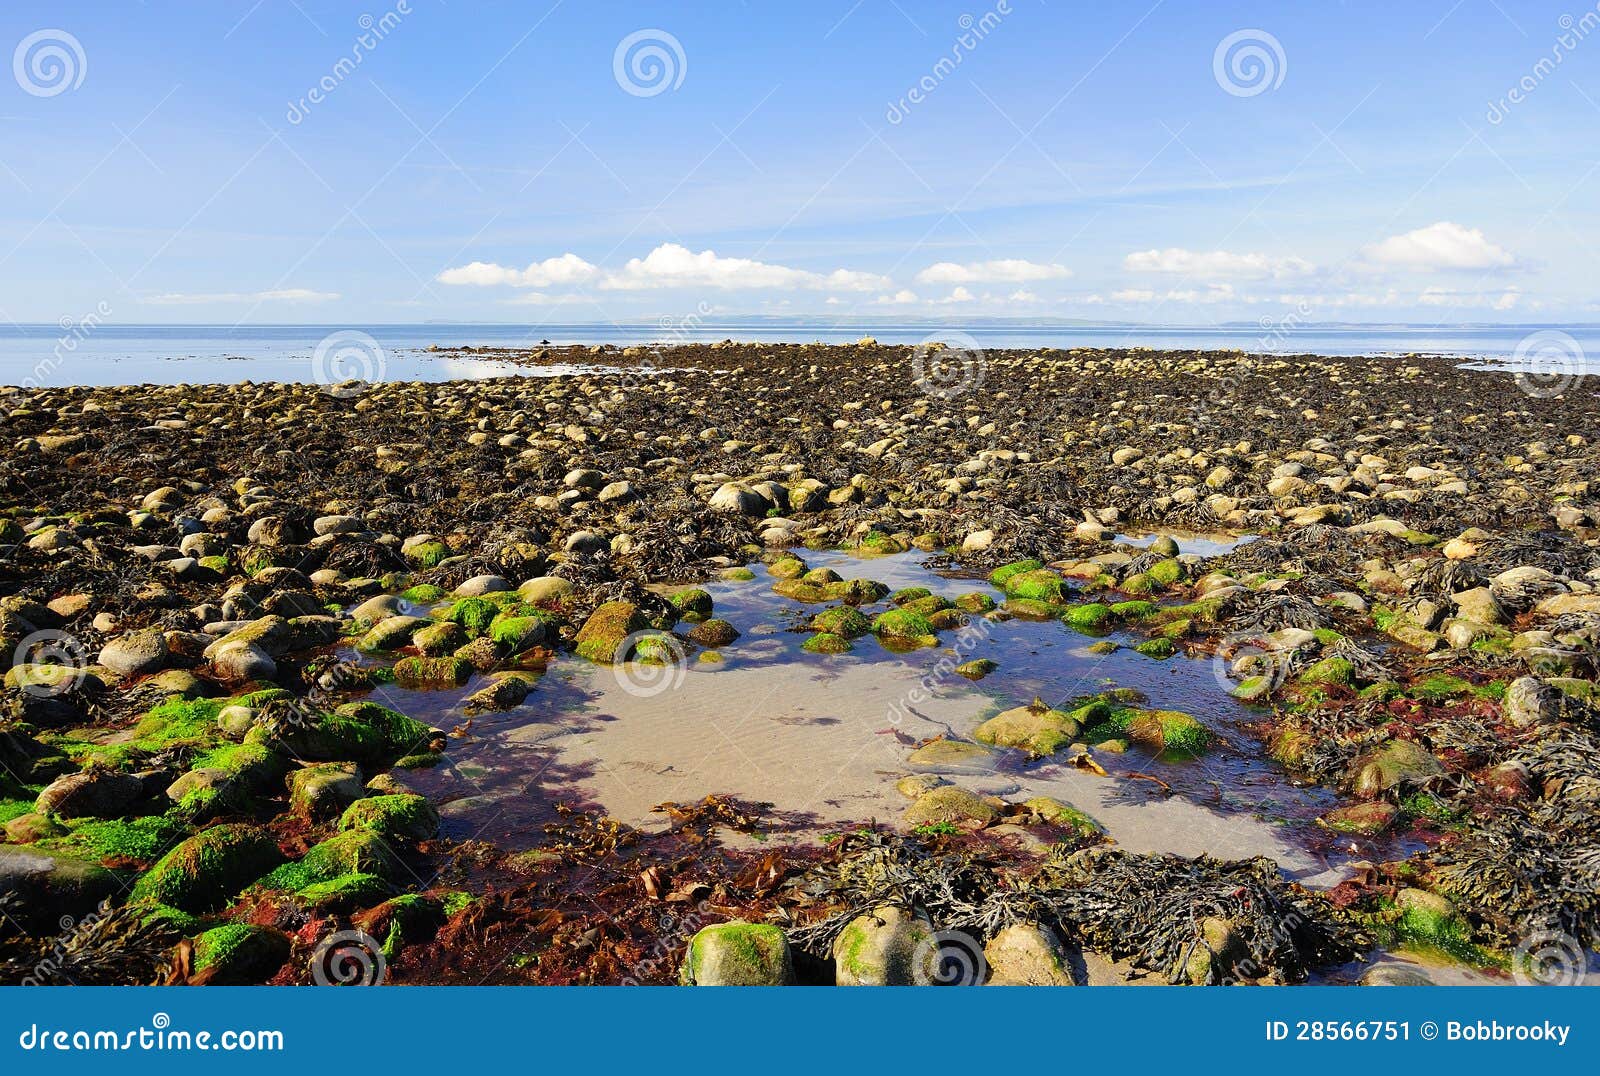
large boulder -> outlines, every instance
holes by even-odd
[[[1036,756],[1046,756],[1072,743],[1081,733],[1080,723],[1067,713],[1037,703],[1007,710],[983,723],[974,731],[974,738],[983,743],[1020,749]]]
[[[575,637],[576,652],[581,656],[600,663],[610,663],[627,660],[626,651],[629,637],[650,627],[649,622],[643,613],[632,603],[615,601],[602,604],[593,612]]]
[[[123,888],[117,876],[97,864],[54,852],[41,851],[31,846],[0,845],[0,897],[8,897],[5,916],[0,917],[0,937],[5,936],[13,925],[30,934],[45,935],[59,932],[62,916],[80,919]]]
[[[157,627],[127,634],[111,641],[102,650],[99,657],[99,663],[121,676],[130,677],[142,676],[159,670],[166,662],[169,651],[164,632]]]
[[[1502,704],[1503,717],[1508,724],[1520,728],[1553,723],[1559,720],[1562,706],[1562,696],[1559,691],[1537,678],[1526,676],[1513,680],[1508,686]]]
[[[1069,967],[1067,954],[1059,940],[1049,928],[1035,923],[1016,923],[1000,931],[985,947],[984,954],[991,972],[990,985],[1051,986],[1068,986],[1077,984]]]
[[[938,943],[931,925],[926,919],[897,906],[884,906],[852,920],[836,939],[833,948],[837,986],[908,985],[926,985],[934,982],[938,971]]]
[[[228,824],[205,830],[179,844],[139,880],[132,893],[133,899],[149,899],[195,913],[210,912],[222,907],[248,884],[281,862],[282,856],[269,831],[245,824]]]
[[[682,985],[716,986],[769,986],[790,985],[794,980],[794,969],[790,949],[783,931],[776,926],[735,921],[704,927],[691,938],[680,975]]]
[[[68,774],[58,778],[43,789],[35,801],[35,811],[45,814],[53,814],[62,818],[114,818],[125,814],[144,794],[144,782],[136,776],[112,772]]]

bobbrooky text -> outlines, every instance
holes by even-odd
[[[1480,1020],[1472,1022],[1445,1021],[1443,1038],[1448,1041],[1549,1041],[1558,1046],[1565,1046],[1570,1031],[1570,1025],[1556,1025],[1548,1021],[1541,1024],[1503,1024],[1495,1020],[1485,1022]]]

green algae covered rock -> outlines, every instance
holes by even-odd
[[[244,824],[226,824],[207,829],[180,843],[138,881],[131,894],[133,900],[152,900],[194,913],[213,911],[223,906],[251,882],[281,862],[283,857],[267,830]]]
[[[633,603],[616,601],[602,604],[590,616],[576,636],[576,652],[589,660],[605,664],[627,660],[626,645],[630,635],[650,628],[648,620]]]
[[[1108,605],[1096,602],[1082,604],[1069,608],[1062,618],[1068,625],[1080,632],[1087,634],[1102,633],[1110,629],[1115,617]]]
[[[1073,742],[1081,735],[1082,727],[1078,719],[1065,712],[1049,708],[1037,701],[1032,704],[1007,710],[981,724],[974,732],[974,738],[983,743],[1020,749],[1039,757],[1050,755]]]
[[[808,638],[802,645],[802,649],[808,653],[829,654],[838,654],[848,652],[853,649],[853,644],[843,636],[825,632],[819,632]]]
[[[897,906],[883,906],[852,920],[836,939],[833,948],[837,986],[896,986],[923,985],[935,982],[938,969],[938,947],[932,925],[925,919]]]
[[[932,789],[920,796],[907,810],[903,820],[907,829],[944,824],[973,829],[982,828],[998,819],[998,812],[990,803],[967,790],[953,784]]]
[[[420,795],[393,794],[375,796],[356,801],[345,810],[339,821],[339,831],[364,830],[373,832],[389,840],[398,842],[427,840],[437,836],[440,822],[438,813],[428,801]]]
[[[714,986],[775,986],[791,984],[795,979],[792,958],[786,937],[781,929],[772,925],[734,921],[701,928],[691,940],[680,973],[680,984],[685,985]]]
[[[880,614],[871,622],[871,631],[880,636],[902,639],[917,640],[933,637],[937,634],[932,625],[924,615],[907,609],[895,609]]]
[[[260,985],[273,977],[290,956],[291,940],[281,932],[269,928],[238,923],[231,923],[205,931],[194,942],[193,972],[212,985]]]
[[[472,673],[472,665],[464,659],[452,657],[427,657],[414,656],[402,658],[394,663],[393,670],[395,681],[399,686],[409,689],[437,689],[455,687],[465,683]]]
[[[1180,711],[1164,710],[1148,710],[1135,713],[1126,719],[1125,732],[1130,740],[1157,751],[1194,755],[1202,754],[1212,741],[1212,733],[1193,716]]]
[[[1364,796],[1375,796],[1399,786],[1419,784],[1445,773],[1444,765],[1423,747],[1413,741],[1392,739],[1352,763],[1351,774],[1356,794]]]
[[[1057,799],[1040,796],[1024,801],[1023,806],[1047,823],[1071,830],[1087,837],[1103,836],[1106,832],[1103,826],[1087,814]]]
[[[873,629],[873,621],[853,606],[844,605],[823,610],[812,617],[811,625],[814,630],[848,638],[855,638],[866,634]]]

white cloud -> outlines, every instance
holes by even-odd
[[[1513,286],[1494,292],[1469,292],[1455,291],[1433,286],[1424,290],[1417,298],[1418,305],[1459,308],[1486,308],[1498,311],[1508,311],[1514,309],[1524,298],[1520,288]]]
[[[947,297],[931,301],[938,305],[942,305],[971,302],[975,298],[968,288],[956,286]]]
[[[1238,253],[1221,250],[1202,252],[1173,247],[1134,252],[1125,256],[1123,266],[1128,271],[1176,273],[1206,276],[1261,277],[1280,277],[1302,275],[1312,272],[1315,268],[1310,262],[1298,257],[1278,257],[1257,253]]]
[[[989,282],[1004,283],[1019,283],[1066,278],[1071,275],[1071,270],[1059,264],[1041,264],[1018,259],[1001,259],[963,264],[942,262],[931,265],[919,272],[916,277],[919,282],[938,284],[964,284]]]
[[[437,275],[437,281],[448,285],[543,287],[580,284],[592,279],[599,271],[596,267],[575,254],[569,253],[530,264],[524,270],[478,261],[459,267],[447,269]]]
[[[901,289],[891,295],[887,294],[878,296],[874,301],[877,305],[899,305],[916,303],[919,299],[916,294],[908,289]]]
[[[1440,222],[1367,246],[1362,253],[1373,266],[1421,270],[1478,270],[1515,266],[1516,259],[1506,250],[1488,241],[1481,230],[1468,228],[1449,221]]]
[[[849,291],[879,290],[893,283],[885,276],[843,269],[824,274],[741,258],[720,256],[711,250],[693,252],[678,244],[661,244],[642,259],[630,259],[620,271],[609,273],[601,283],[601,288],[617,290],[696,287],[726,289],[767,289],[796,288]]]
[[[1286,294],[1277,296],[1276,302],[1297,307],[1303,307],[1315,310],[1321,308],[1394,306],[1401,302],[1399,291],[1391,288],[1381,294],[1353,292],[1328,295],[1323,294],[1309,295]]]
[[[142,303],[154,305],[185,305],[284,302],[325,302],[337,300],[341,297],[339,293],[321,292],[305,289],[281,289],[248,293],[215,293],[205,294],[167,293],[141,299]]]
[[[1149,290],[1139,289],[1124,289],[1112,292],[1110,298],[1113,303],[1142,303],[1152,301],[1155,297],[1155,293]]]
[[[1008,295],[1008,301],[1022,303],[1029,303],[1036,302],[1040,299],[1037,294],[1025,289],[1020,289]]]

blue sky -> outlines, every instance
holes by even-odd
[[[940,2],[823,0],[802,4],[467,3],[441,0],[85,3],[9,0],[0,18],[12,78],[0,77],[0,318],[23,323],[100,315],[114,322],[407,322],[440,319],[562,323],[761,313],[856,317],[1065,317],[1197,325],[1256,318],[1425,323],[1599,320],[1600,10],[1580,3],[1432,0],[1379,4]]]

